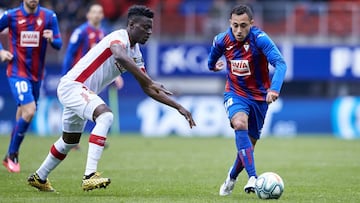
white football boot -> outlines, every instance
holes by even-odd
[[[235,179],[231,179],[230,177],[230,173],[232,169],[231,167],[228,173],[227,177],[225,181],[221,186],[219,191],[219,195],[222,196],[226,196],[231,194],[235,185],[235,184],[237,180]]]
[[[255,186],[256,178],[255,176],[251,176],[248,181],[246,185],[244,187],[244,191],[247,193],[254,193],[255,191]]]

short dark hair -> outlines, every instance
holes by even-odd
[[[154,16],[154,12],[149,8],[145,6],[141,5],[132,5],[128,10],[128,17],[127,15],[128,21],[136,17],[143,16],[150,18],[153,18]]]
[[[253,18],[253,14],[252,10],[249,6],[245,5],[239,5],[235,7],[234,7],[231,12],[230,15],[230,19],[232,15],[233,14],[240,15],[244,14],[244,13],[248,15],[249,19],[252,20]]]

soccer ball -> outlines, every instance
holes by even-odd
[[[279,199],[282,194],[284,190],[284,184],[282,178],[277,174],[273,172],[266,172],[258,176],[258,177],[255,183],[255,192],[257,196],[261,199]]]

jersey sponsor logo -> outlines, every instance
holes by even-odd
[[[20,46],[23,47],[39,47],[40,36],[40,32],[38,31],[21,31],[20,36]]]
[[[232,74],[239,76],[246,76],[251,74],[250,68],[248,60],[230,60],[231,66],[231,70]]]
[[[26,21],[26,19],[22,19],[18,21],[18,25],[19,23],[20,25],[25,23]]]

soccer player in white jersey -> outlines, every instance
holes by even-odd
[[[134,75],[144,91],[147,95],[160,102],[176,109],[185,117],[189,124],[190,128],[196,125],[189,111],[169,97],[171,93],[159,83],[155,82],[146,74],[144,65],[142,55],[139,49],[139,44],[144,44],[149,38],[152,33],[153,19],[154,13],[148,8],[144,6],[134,5],[128,11],[127,28],[118,30],[111,33],[105,37],[83,57],[82,57],[66,75],[61,78],[57,91],[59,100],[63,106],[63,134],[52,146],[48,155],[37,171],[28,177],[28,184],[36,188],[41,191],[46,191],[51,192],[55,191],[47,178],[50,172],[56,168],[66,156],[71,149],[79,143],[81,135],[83,131],[86,120],[95,121],[95,125],[90,134],[89,141],[89,146],[86,167],[82,182],[82,189],[86,191],[98,188],[106,188],[110,183],[110,179],[101,177],[97,170],[97,165],[103,151],[108,131],[113,121],[113,114],[109,108],[97,94],[123,72],[127,71]]]

